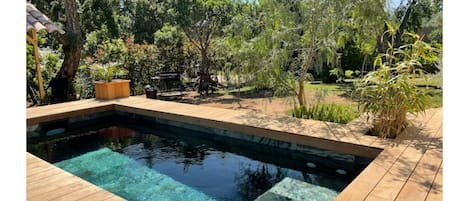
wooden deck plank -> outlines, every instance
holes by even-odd
[[[82,185],[76,183],[72,183],[61,187],[60,189],[53,192],[53,194],[51,191],[44,193],[43,191],[41,194],[32,196],[28,198],[28,200],[32,198],[36,200],[52,200],[66,195],[72,193],[85,187],[86,186]]]
[[[53,175],[56,174],[56,170],[51,166],[42,166],[44,167],[42,171],[38,171],[36,172],[30,171],[29,167],[28,165],[27,176],[28,181],[33,181],[42,179]]]
[[[366,198],[376,185],[378,185],[382,178],[399,157],[402,152],[408,147],[408,143],[399,143],[401,144],[396,144],[383,150],[365,169],[365,170],[342,191],[336,199],[336,201],[346,201],[363,200]],[[416,128],[409,128],[406,130],[407,137],[408,138],[416,138]]]
[[[443,171],[442,164],[439,169],[435,179],[432,184],[430,191],[427,196],[426,201],[442,201],[443,199]]]
[[[64,186],[68,186],[69,184],[73,184],[77,181],[73,181],[75,180],[69,178],[67,174],[58,174],[53,177],[41,180],[40,181],[30,182],[27,183],[27,196],[28,200],[32,198],[36,199],[41,200],[41,195],[46,194],[52,193],[55,191],[61,191],[61,190]]]
[[[67,172],[63,171],[59,171],[55,170],[55,174],[52,174],[46,178],[45,178],[41,180],[33,180],[29,179],[27,182],[28,185],[27,188],[32,190],[38,188],[45,186],[53,187],[58,182],[63,182],[68,180],[64,180],[62,179],[69,177],[69,175]],[[69,181],[73,181],[71,180],[69,180]]]
[[[410,177],[406,182],[401,191],[395,201],[421,201],[425,200],[428,194],[442,162],[441,152],[437,151],[433,152],[433,150],[427,151],[426,154],[422,158],[415,170]]]
[[[51,199],[54,201],[72,201],[79,200],[100,190],[100,189],[90,185],[91,186],[83,186],[83,188],[80,188],[80,189],[65,195]]]
[[[42,164],[39,165],[41,166],[32,167],[34,166],[28,166],[27,164],[27,178],[35,179],[43,177],[45,175],[41,175],[46,172],[51,171],[51,174],[54,174],[55,170],[53,166],[46,166]]]
[[[425,200],[440,167],[442,162],[443,153],[441,147],[442,146],[430,147],[432,143],[441,143],[437,137],[426,148],[424,155],[418,163],[412,174],[406,182],[398,196],[396,200],[407,200],[411,201]],[[441,136],[442,131],[441,127],[435,136]]]
[[[338,201],[346,201],[365,200],[365,199],[373,189],[377,185],[378,185],[381,179],[396,160],[398,159],[399,155],[395,154],[392,154],[392,152],[399,153],[406,149],[407,146],[399,145],[389,149],[383,150],[381,154],[376,158],[353,180],[338,196],[335,200]]]
[[[27,153],[27,176],[26,180],[27,196],[27,200],[35,201],[52,200],[58,199],[59,200],[73,200],[93,193],[100,192],[95,196],[105,199],[109,197],[117,197],[116,199],[123,199],[110,193],[63,170],[52,165],[31,154]],[[34,165],[34,169],[30,167]],[[85,193],[89,192],[89,194]]]
[[[397,196],[413,172],[417,164],[422,157],[424,152],[427,147],[431,142],[434,136],[436,136],[438,131],[441,126],[438,122],[441,122],[441,111],[440,113],[436,113],[426,122],[424,127],[419,133],[413,143],[419,142],[419,146],[414,146],[414,144],[409,145],[399,157],[398,159],[392,166],[381,180],[376,186],[370,193],[365,200],[369,201],[378,200],[395,200]]]
[[[111,194],[104,191],[97,191],[93,193],[79,199],[78,200],[88,201],[89,200],[106,200],[112,197],[116,197]]]
[[[335,200],[338,201],[344,201],[365,200],[374,189],[382,180],[388,171],[394,164],[415,138],[417,137],[418,129],[414,127],[409,127],[402,135],[398,136],[396,140],[399,143],[385,143],[386,147],[367,167],[367,168],[342,191]],[[434,118],[435,114],[434,112],[430,112],[425,115],[420,117],[419,121],[421,121],[425,124]],[[380,143],[383,141],[378,141],[376,142]]]
[[[406,182],[408,177],[411,173],[414,167],[417,163],[421,157],[420,150],[410,149],[409,148],[404,151],[404,154],[399,157],[396,162],[388,171],[385,175],[379,182],[365,200],[367,201],[382,200],[382,201],[389,200],[394,200],[397,195],[400,191],[402,187]]]

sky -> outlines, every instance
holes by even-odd
[[[399,6],[401,2],[402,1],[406,1],[404,0],[391,0],[391,4],[390,2],[391,6],[392,9],[398,8],[396,7]]]

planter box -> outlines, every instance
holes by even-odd
[[[129,84],[130,80],[114,80],[111,82],[106,82],[98,81],[94,82],[95,88],[95,93],[96,99],[100,99],[107,100],[118,98],[129,97],[130,95],[130,89]]]

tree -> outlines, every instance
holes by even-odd
[[[159,70],[165,72],[172,72],[176,71],[179,72],[183,72],[186,62],[186,56],[184,50],[184,43],[186,40],[184,33],[176,26],[172,26],[168,24],[165,24],[162,29],[158,30],[154,35],[154,44],[157,49],[157,65]]]
[[[174,5],[177,12],[176,16],[176,20],[179,26],[182,28],[190,43],[200,52],[201,60],[199,71],[200,77],[200,81],[199,86],[205,86],[204,82],[211,82],[209,74],[210,65],[209,52],[212,40],[212,38],[222,33],[221,28],[229,22],[228,13],[230,9],[230,0],[211,0],[207,1],[203,0],[183,0]]]
[[[79,19],[77,11],[78,8],[75,0],[65,0],[64,3],[65,13],[67,22],[65,28],[66,33],[61,38],[62,44],[63,44],[62,48],[64,52],[64,60],[60,69],[55,78],[51,81],[50,85],[52,88],[52,92],[53,102],[57,101],[59,102],[64,101],[68,99],[68,86],[71,86],[72,79],[74,78],[80,62],[82,46],[83,42],[81,28],[80,29]]]
[[[170,21],[173,16],[172,5],[170,1],[164,0],[136,0],[135,3],[135,9],[133,13],[134,17],[133,30],[133,34],[135,37],[135,43],[141,43],[146,42],[151,45],[154,41],[154,33],[163,27],[164,23]]]
[[[90,33],[90,32],[102,29],[103,24],[108,31],[108,35],[112,38],[119,37],[119,28],[116,21],[116,17],[117,13],[114,11],[118,11],[119,1],[115,0],[85,0],[82,4],[80,9],[81,11],[80,20],[82,28],[85,33]]]
[[[249,61],[246,65],[251,73],[264,80],[262,83],[271,83],[273,87],[281,92],[290,91],[294,93],[300,106],[304,106],[306,102],[304,90],[304,83],[308,76],[308,70],[316,66],[326,65],[336,67],[340,65],[339,49],[344,46],[346,41],[360,31],[357,27],[360,23],[364,26],[374,28],[377,20],[366,19],[372,17],[379,19],[384,8],[384,0],[376,0],[371,2],[353,1],[328,1],[324,0],[318,1],[308,1],[304,0],[288,1],[272,0],[270,1],[259,1],[258,9],[260,13],[253,18],[259,22],[240,22],[248,26],[258,26],[253,30],[260,30],[258,35],[247,39],[248,43],[242,46],[242,52],[246,52]],[[362,37],[371,33],[367,29],[368,33],[361,33]],[[253,17],[245,16],[246,20]],[[366,44],[358,41],[361,46]],[[356,37],[357,40],[365,38]],[[240,31],[240,35],[246,32]]]
[[[402,41],[402,37],[405,32],[412,32],[419,33],[422,29],[426,22],[430,21],[432,18],[436,18],[433,29],[442,29],[442,20],[433,16],[441,14],[442,10],[442,0],[409,0],[406,4],[402,4],[397,8],[394,14],[394,23],[385,24],[384,26],[383,35],[380,34],[377,45],[377,53],[383,53],[389,48],[388,44],[393,43],[395,47],[401,46],[403,42],[409,42],[407,41]],[[394,28],[397,27],[395,36],[391,37],[387,32],[390,28]],[[391,41],[392,38],[395,41]],[[388,25],[395,24],[392,26]]]

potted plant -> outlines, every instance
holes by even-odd
[[[94,64],[91,69],[91,74],[95,81],[94,83],[95,89],[95,95],[96,99],[100,99],[107,100],[118,98],[129,97],[130,95],[130,89],[129,84],[130,80],[114,79],[115,76],[119,76],[127,74],[127,71],[120,69],[118,65],[114,64],[104,65]]]

